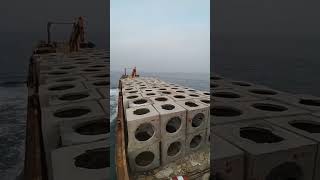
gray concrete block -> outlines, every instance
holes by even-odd
[[[213,128],[213,132],[246,152],[246,160],[247,164],[246,169],[247,179],[298,179],[302,177],[305,179],[311,180],[312,179],[316,153],[317,144],[315,142],[271,124],[265,121],[257,120],[259,121],[242,122],[225,125],[218,125]]]
[[[130,168],[132,172],[145,172],[156,168],[160,166],[160,150],[159,143],[158,141],[151,144],[147,145],[149,146],[142,147],[138,149],[128,149],[128,156],[129,160]]]
[[[110,154],[110,150],[109,146],[106,141],[96,142],[87,144],[65,147],[57,149],[52,152],[52,160],[53,180],[64,180],[68,179],[87,180],[89,179],[94,180],[105,180],[109,179],[109,173],[110,163],[108,159],[108,154]]]
[[[143,92],[141,93],[142,97],[149,98],[151,97],[160,96],[161,94],[157,92]]]
[[[238,102],[255,101],[262,100],[265,98],[261,98],[250,95],[249,94],[242,91],[238,91],[234,89],[225,89],[223,90],[214,90],[211,96],[211,99],[214,99],[215,101],[226,102]]]
[[[187,134],[186,143],[186,152],[187,154],[198,151],[198,150],[204,148],[206,144],[206,130],[201,130],[203,131],[198,131],[194,133],[190,134]]]
[[[159,114],[156,110],[152,105],[145,105],[147,106],[143,106],[131,108],[126,109],[126,115],[128,134],[128,148],[131,149],[138,149],[149,145],[159,141],[160,139],[160,125]]]
[[[108,138],[109,136],[110,126],[108,125],[110,122],[109,118],[105,116],[96,116],[98,117],[93,117],[89,118],[73,120],[68,121],[64,121],[59,124],[60,129],[60,133],[62,146],[68,146],[72,145],[88,143],[103,140]]]
[[[124,108],[128,108],[129,106],[129,101],[130,101],[142,98],[141,94],[124,94],[123,97],[123,102]]]
[[[164,139],[168,139],[176,137],[185,136],[186,132],[186,115],[187,117],[186,109],[177,104],[177,103],[170,102],[168,103],[160,103],[152,104],[159,113],[160,117],[160,126],[161,138]]]
[[[187,133],[193,133],[197,131],[204,130],[206,129],[208,124],[207,122],[209,119],[208,114],[209,116],[209,106],[201,103],[199,103],[193,100],[188,100],[184,101],[177,101],[177,103],[187,110]]]
[[[186,136],[184,135],[182,136],[177,136],[173,138],[163,139],[162,138],[161,145],[161,161],[162,165],[165,165],[169,163],[177,160],[185,156],[186,146],[185,148],[186,142]]]
[[[128,100],[128,104],[129,108],[143,106],[147,105],[151,105],[152,103],[152,101],[148,98],[144,97],[140,97],[142,98],[139,98]]]
[[[78,90],[78,91],[82,90],[87,89],[83,84],[82,82],[76,81],[75,82],[71,82],[57,83],[53,83],[42,85],[39,88],[39,93],[40,95],[51,94],[64,92]]]

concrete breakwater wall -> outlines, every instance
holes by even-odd
[[[320,123],[319,113],[320,111],[320,98],[309,95],[293,94],[272,89],[268,87],[241,81],[233,80],[216,75],[211,77],[211,108],[210,112],[211,126],[211,132],[214,138],[211,138],[211,171],[213,176],[218,179],[238,180],[261,179],[269,180],[278,179],[292,179],[315,180],[320,179],[319,173],[320,171],[319,161]]]

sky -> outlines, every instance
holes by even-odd
[[[136,66],[138,70],[146,72],[179,72],[202,73],[210,73],[210,0],[138,0],[111,0],[110,11],[110,39],[111,61],[111,71],[123,71],[124,68],[131,68]]]
[[[1,41],[0,46],[0,75],[5,74],[12,75],[26,72],[28,68],[27,67],[32,51],[33,47],[38,40],[46,40],[46,23],[49,21],[70,21],[79,16],[85,16],[87,25],[86,29],[89,40],[94,42],[98,47],[105,48],[109,46],[109,20],[108,13],[110,9],[107,4],[107,0],[41,0],[29,0],[25,1],[17,0],[1,0],[0,5],[0,37]],[[70,38],[71,26],[53,26],[52,31],[54,40]]]

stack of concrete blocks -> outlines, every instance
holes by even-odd
[[[90,49],[81,49],[80,51],[67,54],[65,53],[55,53],[40,55],[35,57],[39,74],[38,78],[39,82],[39,96],[41,108],[41,119],[44,147],[48,168],[48,175],[50,180],[79,179],[94,179],[98,180],[107,179],[110,164],[108,155],[110,152],[110,147],[106,142],[110,130],[109,123],[109,86],[109,54],[106,50]]]
[[[229,79],[217,75],[210,78],[211,98],[210,121],[214,138],[220,141],[221,139],[233,147],[227,147],[230,151],[235,148],[239,149],[244,152],[241,156],[244,160],[244,165],[239,164],[238,167],[231,169],[239,169],[243,167],[242,177],[222,176],[220,177],[232,180],[235,179],[271,179],[295,179],[316,180],[320,178],[320,156],[318,152],[320,141],[320,120],[319,116],[320,110],[320,98],[309,95],[297,95],[272,89],[265,86],[257,85],[248,82]],[[211,156],[211,162],[215,162],[212,171],[213,174],[220,174],[220,167],[226,164],[230,164],[230,159],[233,155],[231,154],[222,161],[216,161],[219,155],[214,153],[224,151],[222,146],[213,145],[213,152]]]
[[[121,79],[124,109],[126,109],[126,118],[128,133],[128,152],[130,168],[133,172],[150,170],[177,160],[191,153],[196,152],[210,147],[210,123],[209,119],[210,99],[210,92],[197,90],[172,83],[168,83],[159,79],[148,77],[130,78]]]

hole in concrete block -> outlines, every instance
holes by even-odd
[[[199,97],[199,95],[195,94],[189,94],[190,96],[195,97]]]
[[[149,92],[153,90],[148,89],[146,90],[144,90]]]
[[[201,99],[200,101],[207,104],[210,104],[210,100]]]
[[[198,147],[199,146],[200,146],[202,140],[202,136],[201,135],[197,135],[193,137],[190,143],[190,148],[192,148],[193,149]]]
[[[167,90],[165,88],[161,88],[158,90]]]
[[[152,124],[148,123],[144,123],[140,125],[138,125],[140,126],[136,129],[135,134],[136,139],[140,141],[146,141],[151,138],[154,135],[155,131],[154,133],[154,128]]]
[[[53,86],[48,89],[51,91],[57,91],[70,89],[76,87],[73,85],[60,85],[56,86]]]
[[[279,93],[276,92],[271,90],[261,89],[255,89],[251,90],[248,90],[251,92],[256,94],[265,95],[275,95]]]
[[[149,151],[144,151],[146,152],[142,152],[136,156],[135,161],[135,163],[139,166],[146,166],[152,163],[155,157],[154,153],[153,153]]]
[[[163,97],[159,97],[154,99],[157,101],[167,101],[169,99],[164,97]]]
[[[190,107],[197,107],[198,105],[196,103],[188,101],[189,102],[185,102],[185,106],[186,105]]]
[[[131,95],[133,96],[128,96],[127,99],[134,99],[139,97],[136,95]]]
[[[70,101],[82,99],[89,97],[89,94],[87,93],[68,93],[70,94],[65,94],[58,98],[61,100],[66,101]]]
[[[167,91],[162,91],[163,94],[171,94],[171,92]]]
[[[165,104],[160,106],[162,107],[160,108],[167,110],[171,110],[175,108],[175,106],[171,104]]]
[[[75,131],[80,134],[83,135],[96,135],[105,134],[109,133],[110,129],[110,124],[108,119],[101,119],[93,121],[84,123],[75,128]]]
[[[89,72],[96,72],[101,70],[99,69],[85,69],[82,71]]]
[[[87,58],[81,57],[83,58],[75,58],[75,60],[88,60],[88,58]]]
[[[320,106],[320,100],[318,99],[300,99],[299,103],[304,105],[313,106]]]
[[[127,93],[134,94],[132,93],[137,93],[139,91],[130,91]]]
[[[125,88],[127,89],[124,89],[128,91],[134,89],[132,88]]]
[[[256,103],[251,106],[257,109],[265,111],[269,111],[280,112],[288,110],[289,109],[283,106],[273,104],[265,103]]]
[[[303,170],[301,168],[297,163],[293,162],[285,162],[273,168],[267,175],[265,180],[303,180],[304,178]]]
[[[243,82],[234,81],[233,83],[232,81],[232,84],[240,86],[242,86],[246,87],[251,86],[251,84]]]
[[[96,68],[105,67],[107,66],[101,65],[93,65],[89,67]]]
[[[110,77],[110,75],[108,74],[102,74],[100,75],[95,75],[92,77],[103,78]]]
[[[136,109],[133,113],[136,115],[142,115],[146,114],[150,112],[150,110],[146,108],[139,108],[141,109]]]
[[[205,118],[205,115],[203,113],[199,113],[195,115],[192,120],[192,127],[199,127],[201,125]]]
[[[67,66],[63,67],[60,67],[60,69],[67,70],[77,68],[74,66]]]
[[[210,93],[206,92],[202,93],[205,95],[210,95]]]
[[[181,126],[181,121],[180,117],[174,117],[170,119],[167,123],[166,127],[166,131],[169,133],[173,133],[177,131]]]
[[[109,82],[105,81],[101,81],[93,83],[93,85],[98,86],[105,86],[109,85]]]
[[[170,88],[174,90],[178,89],[179,88],[173,87],[175,88]]]
[[[110,161],[109,156],[110,152],[110,148],[95,148],[97,149],[88,150],[84,153],[74,158],[74,163],[76,167],[88,169],[100,169],[110,167]]]
[[[132,102],[135,104],[143,104],[149,102],[145,99],[139,99]]]
[[[177,90],[179,91],[175,91],[179,93],[184,93],[185,91]]]
[[[210,110],[210,115],[217,116],[228,117],[239,116],[243,113],[241,111],[235,108],[223,106],[219,106],[217,107],[212,107]]]
[[[289,122],[290,125],[298,129],[305,131],[309,133],[320,133],[320,124],[316,122],[312,121],[304,122],[291,121],[293,122]]]
[[[181,142],[177,141],[178,142],[174,142],[170,144],[167,150],[167,155],[172,157],[173,156],[177,155],[181,150],[182,146]]]
[[[54,116],[61,118],[72,118],[81,116],[87,114],[91,112],[89,109],[83,108],[69,108],[69,109],[58,111],[54,113]]]
[[[211,76],[210,79],[215,80],[221,80],[222,78],[218,76]]]
[[[256,143],[276,143],[284,140],[284,139],[276,135],[269,130],[267,129],[256,127],[246,127],[244,128],[240,128],[240,137],[251,140],[252,141]]]
[[[187,91],[194,92],[196,91],[191,89]]]
[[[213,95],[214,97],[229,98],[240,98],[240,95],[237,94],[232,92],[214,92]]]
[[[185,96],[181,95],[175,95],[174,97],[178,99],[182,99],[187,98]]]
[[[148,96],[157,95],[155,93],[149,93],[145,94]]]

